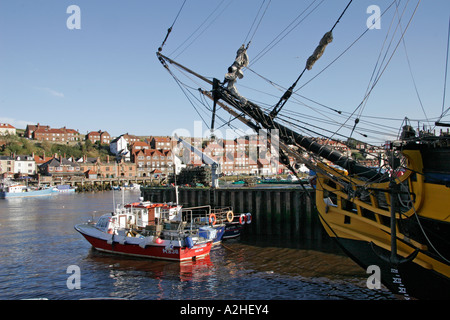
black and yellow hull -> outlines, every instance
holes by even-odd
[[[389,182],[379,183],[369,183],[354,176],[350,177],[344,172],[325,165],[318,174],[316,189],[316,205],[322,223],[327,232],[355,262],[365,269],[372,265],[379,267],[381,272],[381,282],[394,293],[421,299],[450,299],[450,189],[447,182],[430,181],[427,177],[427,171],[423,171],[422,155],[423,151],[411,150],[404,153],[408,161],[408,167],[404,174]],[[392,198],[392,181],[396,184],[395,189],[401,191]],[[396,204],[392,210],[392,200]]]
[[[380,280],[392,293],[397,294],[399,298],[429,300],[450,300],[450,279],[435,270],[426,268],[413,261],[403,263],[396,266],[381,258],[381,255],[388,258],[391,252],[375,245],[371,242],[339,237],[333,237],[342,249],[348,256],[365,270],[368,270],[369,266],[378,266],[380,269]]]

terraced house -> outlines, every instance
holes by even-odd
[[[37,125],[27,125],[25,132],[25,137],[35,140],[43,141],[60,142],[66,143],[72,141],[81,141],[81,137],[79,132],[77,130],[64,127],[58,129],[47,126],[42,126],[38,123]]]
[[[66,158],[55,156],[53,158],[40,165],[39,170],[41,174],[47,176],[51,176],[53,181],[58,179],[69,180],[75,178],[83,178],[83,173],[78,163]]]
[[[122,160],[118,162],[114,161],[110,161],[109,155],[106,160],[102,162],[100,158],[92,158],[84,156],[76,161],[80,165],[80,169],[83,173],[85,177],[89,179],[110,178],[124,177],[128,178],[132,178],[136,176],[136,164],[130,162],[126,162]]]
[[[136,173],[138,177],[152,177],[157,178],[161,176],[167,176],[173,173],[173,155],[171,150],[142,149],[137,149],[133,154],[134,163],[136,164]]]

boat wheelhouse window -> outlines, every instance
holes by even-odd
[[[107,217],[101,217],[98,221],[96,225],[97,227],[101,228],[105,228],[107,227],[110,220],[110,217],[106,216]]]

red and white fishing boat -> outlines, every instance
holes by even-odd
[[[113,213],[102,215],[96,223],[89,222],[75,226],[75,230],[82,234],[91,245],[97,250],[110,253],[141,257],[169,260],[182,261],[206,257],[210,252],[212,241],[216,235],[214,229],[206,230],[191,226],[185,221],[173,219],[173,216],[180,213],[179,206],[171,204],[153,204],[149,202],[141,202],[127,205],[116,209]]]

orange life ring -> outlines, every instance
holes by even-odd
[[[210,224],[215,225],[217,221],[216,216],[214,213],[211,213],[209,217],[209,223],[212,223]]]
[[[246,218],[245,214],[241,214],[239,218],[239,221],[241,225],[245,224],[246,220]]]
[[[111,228],[109,228],[107,232],[109,234],[113,234],[113,229]]]
[[[232,211],[230,211],[232,210],[228,211],[226,215],[227,219],[228,222],[232,222],[234,218],[234,215]]]

